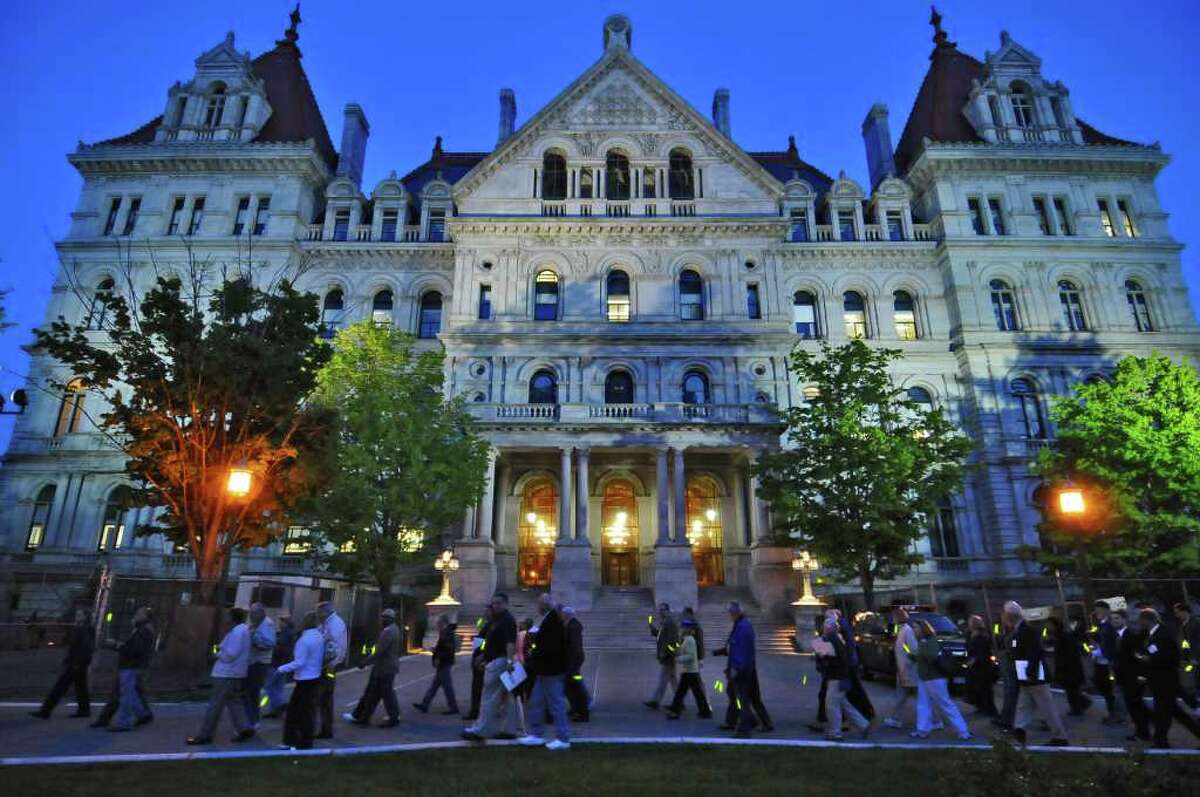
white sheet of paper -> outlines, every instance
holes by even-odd
[[[500,680],[507,691],[511,692],[519,685],[526,680],[527,676],[524,668],[520,662],[514,663],[512,672],[505,671],[500,676]]]
[[[1155,644],[1150,644],[1147,649],[1147,652],[1151,654],[1155,654],[1159,651]]]
[[[1024,681],[1029,679],[1027,677],[1029,662],[1024,660],[1016,660],[1015,663],[1016,676],[1018,681]]]

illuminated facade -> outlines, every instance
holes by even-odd
[[[1002,33],[999,50],[980,61],[957,50],[937,21],[929,71],[895,147],[885,106],[871,107],[862,125],[870,185],[826,175],[796,151],[745,152],[732,137],[729,92],[716,90],[711,117],[699,113],[633,57],[629,19],[605,20],[601,58],[519,127],[514,92],[501,90],[498,141],[490,152],[450,152],[438,141],[427,163],[363,190],[362,171],[370,125],[357,104],[345,108],[340,151],[335,151],[300,63],[294,27],[274,50],[252,59],[227,40],[199,57],[195,77],[170,89],[162,115],[127,136],[79,148],[70,158],[85,180],[69,236],[57,244],[65,266],[46,317],[82,318],[89,308],[70,289],[116,290],[112,240],[150,242],[160,267],[183,260],[185,244],[220,261],[248,248],[269,263],[310,262],[302,285],[320,296],[324,334],[363,317],[403,327],[447,351],[448,390],[465,394],[494,452],[485,495],[453,531],[464,602],[478,605],[494,587],[547,584],[584,609],[598,587],[643,585],[675,603],[695,602],[698,589],[718,584],[745,590],[766,607],[783,606],[796,595],[790,548],[775,544],[749,468],[757,454],[780,444],[775,409],[804,399],[784,367],[789,350],[857,337],[905,351],[895,375],[916,401],[941,406],[980,442],[978,471],[939,515],[924,546],[921,583],[1026,572],[1013,549],[1038,540],[1029,460],[1053,435],[1046,398],[1105,371],[1124,354],[1197,355],[1200,339],[1153,179],[1169,160],[1159,149],[1106,136],[1076,117],[1067,88],[1043,77],[1039,58]],[[155,537],[131,539],[125,530],[152,517],[151,509],[125,513],[113,499],[122,465],[81,415],[77,390],[55,405],[42,400],[19,421],[0,476],[5,555],[26,570],[93,557],[100,546],[155,573],[189,569]],[[238,570],[303,569],[282,547],[239,558]],[[55,363],[34,359],[34,380],[56,371]],[[149,266],[133,247],[139,278],[151,280]]]

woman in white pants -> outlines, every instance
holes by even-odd
[[[949,695],[947,676],[940,668],[938,664],[941,647],[932,626],[922,620],[915,625],[919,640],[915,658],[917,663],[919,677],[917,711],[917,728],[911,735],[916,738],[928,738],[932,729],[935,712],[956,730],[959,739],[965,741],[972,737],[960,711]]]

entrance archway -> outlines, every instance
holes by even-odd
[[[522,493],[518,530],[518,581],[525,586],[549,586],[558,531],[559,495],[555,483],[547,477],[535,477],[527,482]]]
[[[723,584],[723,533],[719,492],[716,482],[709,476],[692,476],[687,479],[686,492],[686,536],[691,548],[699,586],[713,586]]]
[[[602,498],[601,515],[601,583],[608,586],[625,586],[638,584],[638,555],[639,527],[635,487],[626,479],[612,479],[605,484]]]

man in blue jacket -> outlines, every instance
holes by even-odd
[[[728,662],[725,672],[727,676],[729,703],[723,730],[735,730],[735,736],[742,738],[749,736],[752,729],[758,724],[765,733],[774,730],[770,717],[762,701],[756,668],[755,633],[752,624],[744,615],[738,601],[731,601],[727,608],[733,625],[725,647],[715,651],[713,655],[728,655]]]
[[[1123,724],[1125,715],[1124,706],[1115,687],[1116,677],[1113,669],[1119,654],[1119,639],[1117,631],[1110,620],[1110,605],[1101,599],[1094,603],[1093,612],[1094,625],[1090,629],[1092,644],[1090,652],[1094,665],[1093,678],[1095,689],[1104,699],[1108,711],[1103,724]]]

